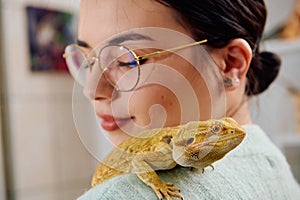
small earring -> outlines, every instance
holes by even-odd
[[[231,87],[235,85],[238,85],[240,82],[239,78],[231,78],[227,77],[222,81],[224,82],[224,86],[227,87]]]
[[[227,87],[231,87],[233,84],[233,82],[231,78],[227,77],[222,81],[224,82],[224,86]]]

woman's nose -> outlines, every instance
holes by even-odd
[[[94,75],[89,76],[88,75],[86,84],[84,87],[84,94],[88,99],[93,100],[102,100],[113,99],[114,91],[115,89],[113,85],[109,82],[104,74],[97,74],[99,75],[94,74]]]

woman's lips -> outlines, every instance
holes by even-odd
[[[119,127],[127,123],[132,119],[131,117],[127,118],[114,118],[113,116],[109,115],[102,114],[98,114],[98,115],[102,120],[101,124],[102,128],[106,130],[107,131],[114,131],[118,129],[119,129]]]

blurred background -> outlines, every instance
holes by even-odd
[[[98,162],[87,150],[76,130],[72,114],[72,99],[73,81],[61,60],[61,56],[64,46],[76,39],[76,30],[77,14],[80,0],[1,0],[0,7],[0,86],[1,91],[0,124],[0,200],[58,200],[75,199],[88,189],[92,174]],[[257,97],[251,99],[251,110],[254,121],[262,126],[286,156],[296,178],[300,183],[300,67],[300,5],[295,6],[299,0],[267,0],[269,14],[262,49],[273,51],[281,55],[283,62],[280,74],[268,91]],[[94,131],[93,126],[88,118],[82,117],[87,130]],[[106,140],[99,141],[99,151],[106,151]],[[82,116],[90,115],[89,107],[82,107]]]

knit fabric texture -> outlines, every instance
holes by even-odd
[[[247,133],[245,139],[237,148],[230,152],[222,159],[214,163],[214,170],[207,166],[204,173],[200,170],[193,170],[178,166],[171,170],[157,172],[162,181],[167,182],[172,182],[175,186],[180,188],[184,200],[233,200],[237,199],[242,200],[300,200],[300,188],[292,174],[289,166],[285,158],[278,148],[274,145],[263,131],[256,125],[246,125],[244,127]],[[125,175],[113,178],[91,189],[83,194],[78,200],[147,200],[154,200],[158,199],[152,189],[146,185],[134,174],[127,174]]]

